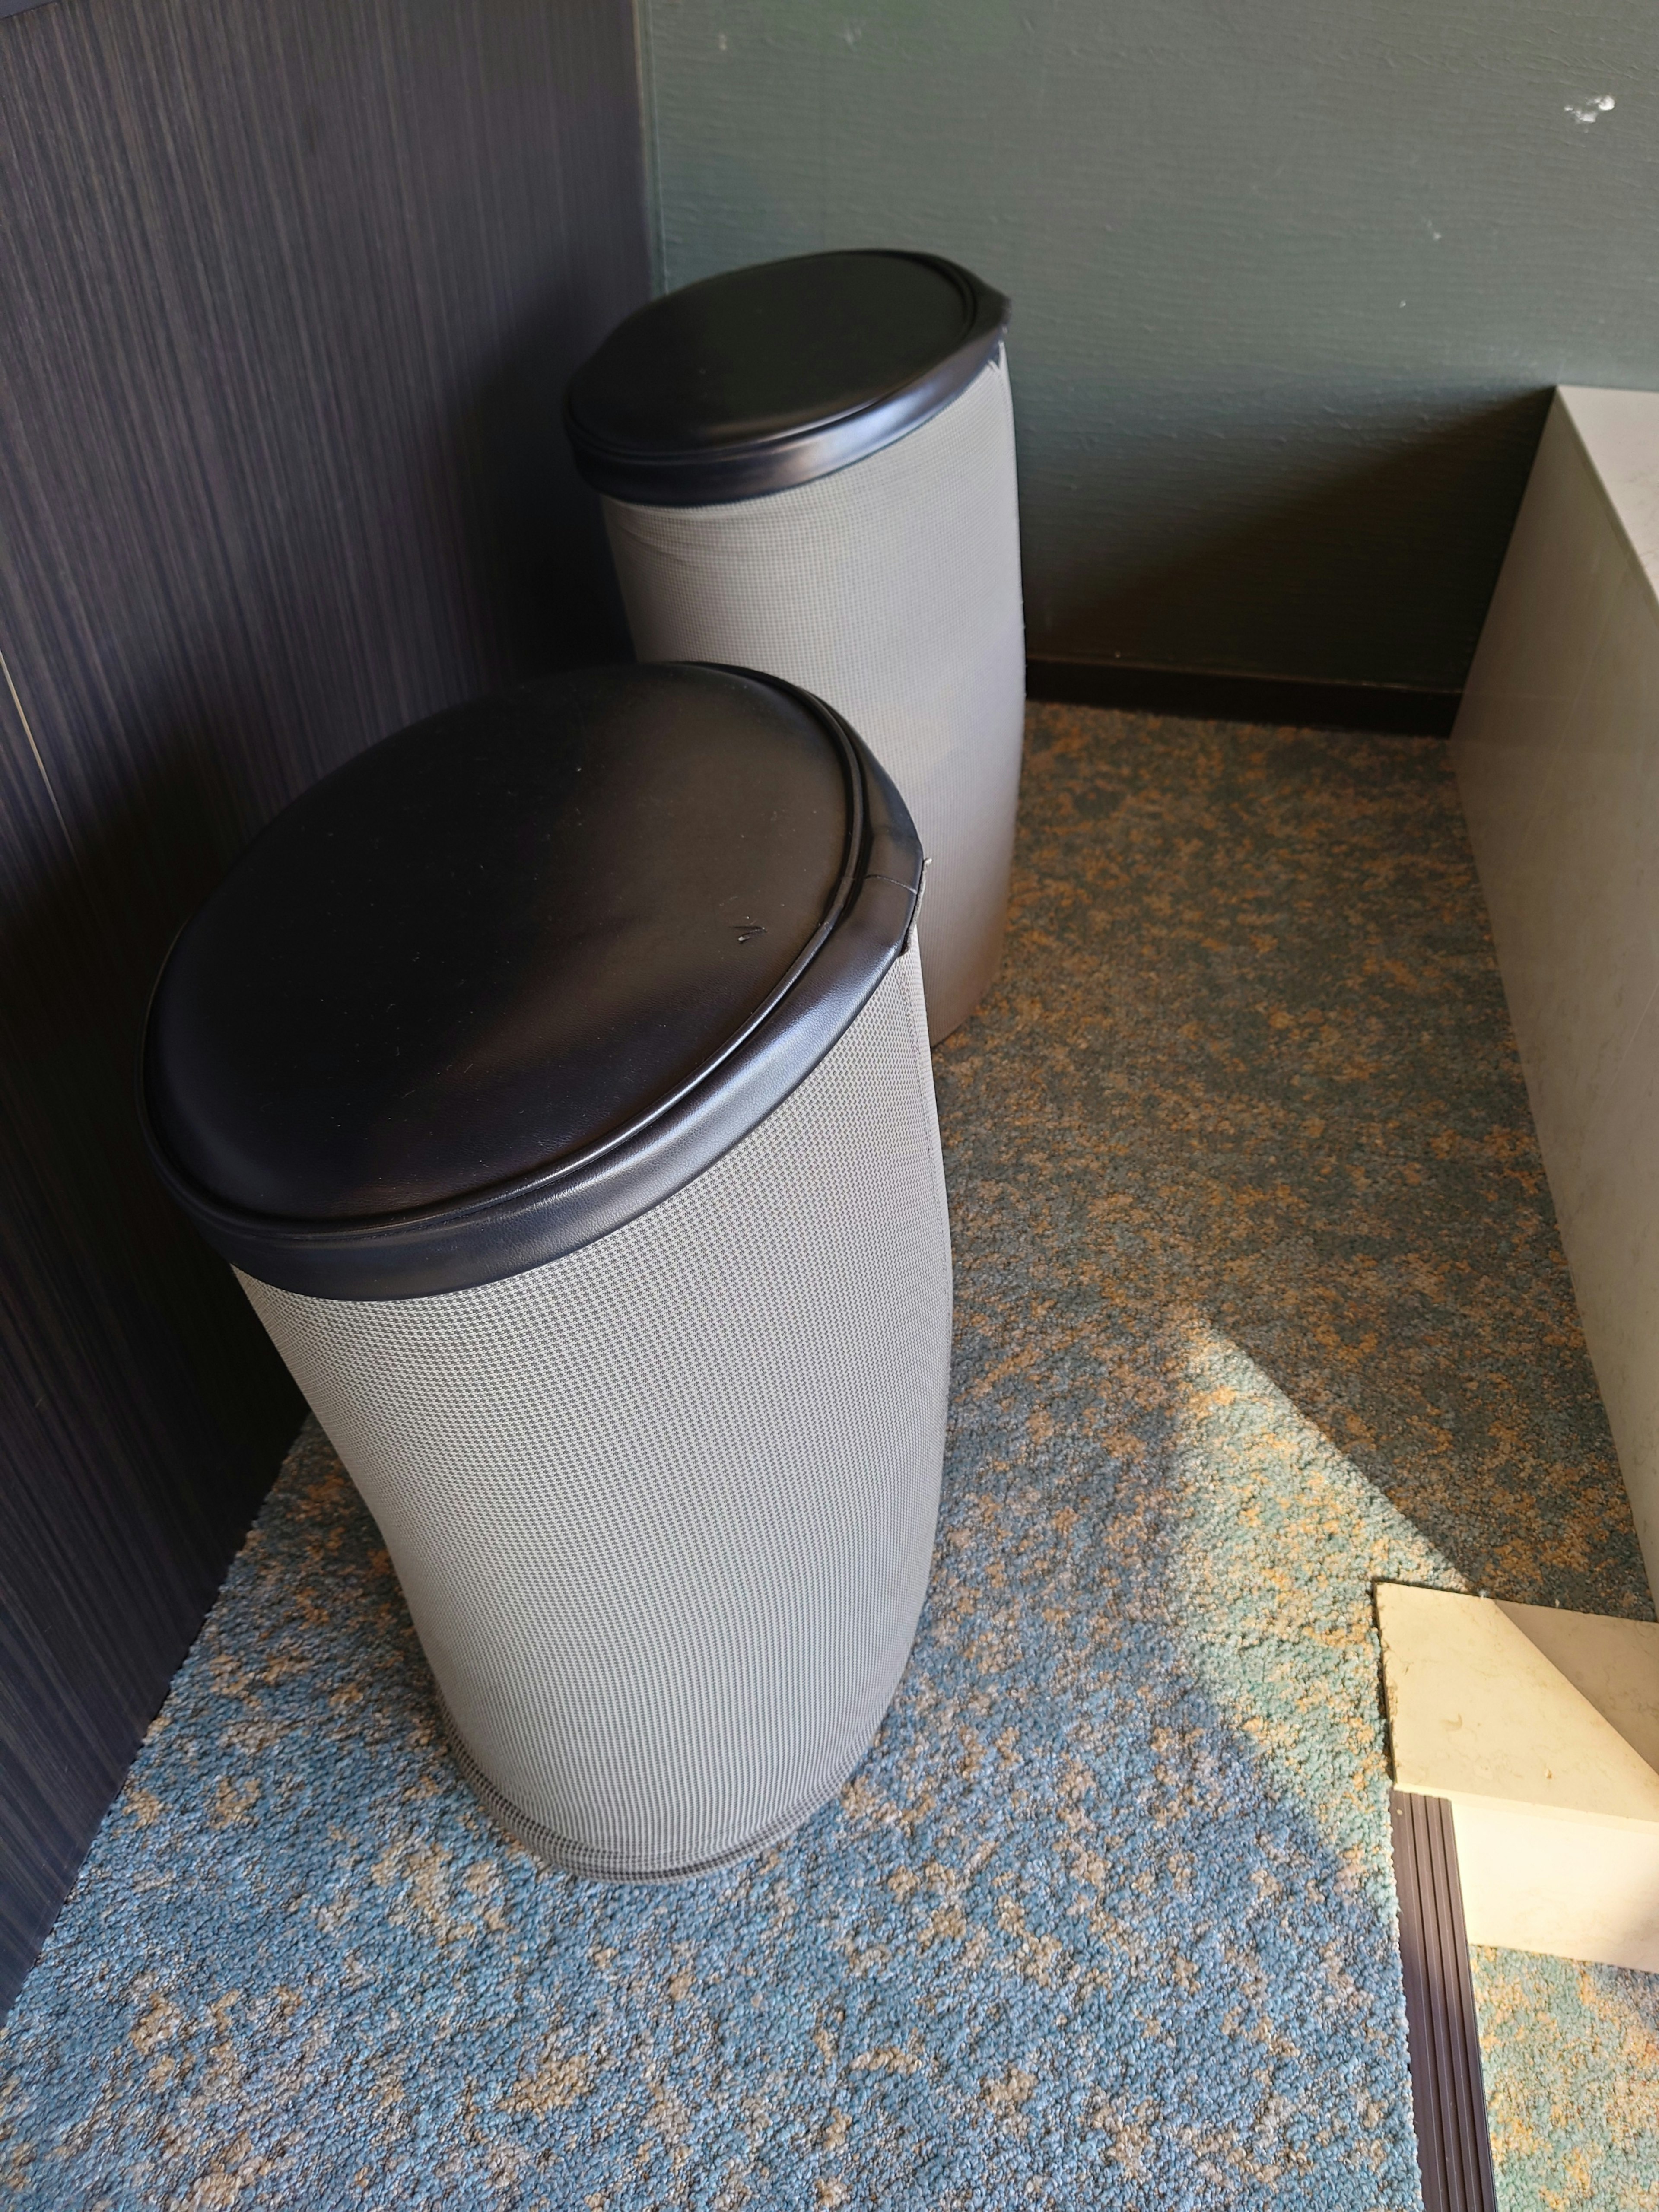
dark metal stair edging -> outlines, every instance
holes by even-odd
[[[1391,1792],[1391,1822],[1414,2118],[1425,2212],[1498,2212],[1472,1978],[1468,1958],[1450,1801],[1395,1790]]]

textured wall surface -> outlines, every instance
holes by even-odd
[[[1011,292],[1032,649],[1317,678],[1455,687],[1468,665],[1553,384],[1659,385],[1659,247],[1650,214],[1659,179],[1659,15],[1629,0],[1553,8],[1538,0],[1434,1],[1029,0],[644,0],[661,275],[672,285],[748,260],[834,246],[907,242],[958,257]]]
[[[148,985],[172,933],[245,841],[298,790],[382,733],[514,673],[611,653],[619,638],[595,511],[571,474],[555,409],[568,370],[647,289],[633,24],[624,0],[63,0],[0,22],[0,278],[8,342],[0,428],[0,1996],[27,1962],[299,1420],[299,1403],[229,1279],[164,1201],[141,1156],[131,1107],[132,1060]]]

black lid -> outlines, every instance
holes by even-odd
[[[295,801],[255,842],[175,941],[150,1006],[141,1087],[150,1149],[165,1181],[215,1248],[252,1276],[292,1290],[346,1298],[404,1297],[462,1287],[538,1266],[622,1224],[702,1170],[775,1108],[843,1033],[907,938],[920,886],[921,852],[904,805],[873,758],[830,708],[779,680],[715,667],[672,664],[580,672],[440,714],[379,744]]]
[[[1008,301],[958,265],[932,255],[852,250],[796,258],[730,271],[667,295],[627,318],[576,373],[565,396],[565,422],[581,472],[601,492],[639,504],[717,505],[812,481],[850,465],[904,435],[949,404],[994,354],[1006,330]]]

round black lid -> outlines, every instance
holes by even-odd
[[[793,1088],[848,1026],[905,939],[920,884],[921,853],[902,799],[858,739],[826,706],[779,680],[706,665],[662,665],[581,672],[441,714],[377,744],[292,803],[248,849],[176,940],[155,992],[145,1039],[141,1094],[153,1157],[168,1184],[214,1245],[248,1273],[289,1289],[343,1297],[412,1296],[506,1276],[573,1249],[656,1203],[728,1149]]]
[[[939,411],[973,380],[1003,341],[1009,302],[957,264],[927,254],[848,250],[742,268],[681,289],[638,310],[610,335],[573,378],[564,402],[567,428],[582,472],[599,491],[636,504],[714,505],[759,495],[829,475],[893,442]]]

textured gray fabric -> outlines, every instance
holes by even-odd
[[[477,1289],[404,1301],[349,1303],[301,1297],[243,1278],[246,1290],[375,1515],[398,1572],[466,1771],[495,1815],[556,1864],[612,1878],[673,1878],[741,1855],[789,1831],[836,1790],[868,1746],[904,1667],[927,1583],[943,1449],[951,1330],[949,1233],[917,954],[912,945],[836,1048],[794,1094],[725,1158],[659,1206],[597,1243],[533,1271]]]
[[[963,1020],[994,975],[1000,951],[1021,756],[1024,669],[1012,420],[1006,364],[1000,352],[959,398],[920,429],[856,465],[807,485],[742,502],[702,507],[653,507],[605,500],[607,526],[635,648],[641,659],[708,659],[776,673],[825,699],[846,716],[894,777],[915,819],[930,865],[920,927],[931,1033],[937,1040]]]

